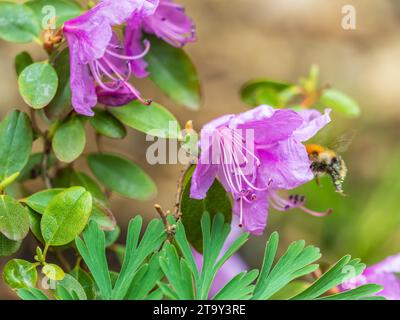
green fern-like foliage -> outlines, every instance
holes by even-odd
[[[222,249],[230,231],[230,226],[225,223],[222,215],[216,215],[211,222],[210,214],[204,213],[201,222],[203,237],[203,268],[199,271],[183,225],[169,217],[170,223],[176,224],[176,231],[173,241],[169,242],[163,223],[157,219],[150,222],[140,241],[139,240],[142,227],[142,219],[138,216],[129,223],[126,246],[120,273],[110,272],[106,257],[106,245],[104,233],[94,221],[84,231],[82,239],[76,238],[76,246],[90,272],[84,280],[68,275],[61,281],[57,282],[53,294],[56,299],[67,300],[89,299],[87,279],[92,279],[95,294],[92,299],[165,299],[188,300],[194,299],[199,300],[211,299],[218,300],[261,300],[274,299],[299,279],[315,271],[320,266],[316,263],[321,257],[319,249],[313,246],[306,246],[304,241],[297,241],[291,244],[280,258],[276,258],[279,241],[278,233],[274,232],[267,242],[261,271],[255,270],[238,273],[215,296],[210,296],[210,289],[218,271],[226,261],[242,247],[249,237],[248,233],[241,234],[222,255]],[[383,288],[374,284],[367,284],[351,290],[327,296],[329,291],[346,281],[349,274],[342,271],[352,267],[354,277],[361,274],[366,266],[358,260],[346,255],[317,280],[294,294],[284,298],[298,300],[307,300],[316,299],[321,300],[344,299],[348,300],[369,299],[382,299],[374,295]],[[42,291],[36,288],[25,288],[17,290],[21,299],[49,299]]]

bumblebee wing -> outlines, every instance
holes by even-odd
[[[341,135],[335,139],[330,143],[329,142],[328,148],[340,154],[341,153],[345,152],[349,147],[353,141],[356,135],[356,130],[351,130]]]

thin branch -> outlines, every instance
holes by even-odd
[[[176,226],[170,224],[167,218],[167,214],[168,216],[169,212],[164,212],[162,208],[159,204],[155,204],[154,206],[156,210],[160,216],[164,224],[166,231],[168,235],[168,239],[171,243],[172,241],[176,231]]]
[[[42,178],[45,185],[47,189],[53,188],[52,187],[52,185],[51,180],[48,174],[48,170],[49,158],[51,150],[51,143],[48,138],[48,131],[43,134],[44,143],[43,141],[43,155],[41,163]]]
[[[182,215],[180,210],[181,204],[181,200],[184,189],[184,181],[186,174],[190,168],[192,164],[188,164],[181,172],[177,183],[177,191],[175,204],[174,213],[174,219],[178,221]]]

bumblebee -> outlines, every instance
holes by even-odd
[[[317,144],[307,144],[306,148],[309,158],[312,163],[310,167],[316,178],[318,185],[319,183],[319,177],[325,174],[329,175],[337,192],[343,195],[344,194],[342,186],[347,174],[347,168],[345,163],[341,156],[335,152],[329,149]]]

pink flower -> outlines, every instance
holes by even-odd
[[[310,168],[311,164],[305,146],[301,143],[313,136],[330,121],[329,110],[322,115],[317,111],[306,111],[298,113],[292,110],[284,109],[277,110],[265,105],[238,115],[227,115],[214,120],[203,127],[200,139],[201,154],[196,168],[192,178],[191,191],[191,197],[197,199],[203,199],[217,176],[226,190],[232,194],[234,202],[234,212],[239,218],[240,223],[250,232],[258,235],[262,233],[266,225],[269,207],[269,203],[278,210],[286,210],[296,207],[300,208],[309,213],[316,215],[327,214],[314,212],[304,207],[304,199],[298,196],[287,199],[281,198],[278,194],[278,190],[291,190],[313,179],[313,174]]]
[[[150,43],[144,42],[144,50],[136,55],[127,55],[118,38],[112,29],[113,26],[122,24],[137,12],[146,12],[145,8],[149,2],[145,0],[104,0],[93,8],[77,18],[68,21],[64,24],[63,31],[69,45],[71,73],[72,104],[77,113],[93,116],[92,108],[98,103],[98,91],[103,99],[108,94],[108,103],[112,105],[118,105],[122,102],[120,98],[116,101],[111,98],[119,92],[131,91],[131,95],[125,95],[126,100],[137,98],[141,99],[139,94],[128,81],[131,77],[132,71],[129,62],[135,60],[140,59],[147,53]]]
[[[152,6],[150,11],[149,7],[132,15],[128,22],[125,35],[125,45],[128,55],[136,55],[143,51],[142,38],[143,32],[154,35],[175,47],[180,47],[188,43],[196,40],[195,28],[193,23],[190,18],[186,16],[185,12],[183,7],[172,2],[172,0],[151,0]],[[142,59],[131,61],[132,69],[136,77],[144,77],[148,76],[147,67],[147,63]]]

